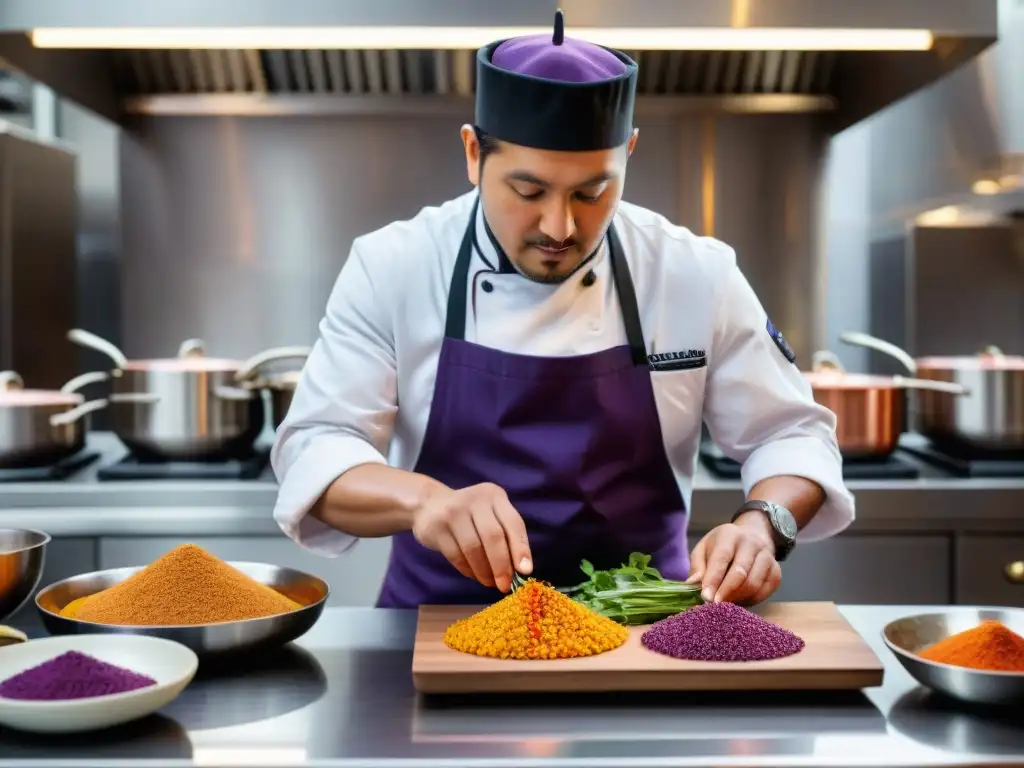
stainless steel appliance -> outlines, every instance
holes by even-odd
[[[316,95],[338,108],[338,96],[371,93],[417,96],[464,93],[473,89],[473,50],[507,28],[548,30],[555,9],[561,7],[571,28],[600,35],[605,43],[621,48],[640,47],[643,85],[659,80],[659,70],[668,69],[676,89],[703,96],[732,95],[782,97],[773,100],[799,105],[807,95],[826,95],[839,101],[832,129],[842,129],[942,76],[988,47],[997,37],[996,0],[859,0],[853,12],[848,0],[758,0],[757,4],[702,0],[680,3],[640,0],[627,6],[613,0],[525,0],[514,3],[482,3],[477,0],[453,0],[440,4],[387,0],[366,4],[316,1],[298,7],[224,0],[200,5],[111,3],[93,4],[88,15],[60,0],[35,0],[0,7],[0,55],[62,92],[115,119],[124,117],[126,96],[211,94],[260,97],[222,100],[219,109],[278,115],[283,105],[265,102],[266,92],[303,95],[299,110],[316,109]],[[181,43],[162,49],[136,30],[156,27],[173,28]],[[783,41],[764,38],[760,46],[720,32],[739,28],[750,39],[767,29],[785,30]],[[174,104],[165,99],[129,109],[164,112]],[[450,32],[450,44],[434,49],[438,26]],[[407,115],[421,106],[403,98]],[[235,35],[210,33],[217,27],[233,29]],[[232,36],[237,42],[221,49],[214,46]],[[291,49],[281,43],[288,31],[293,42]],[[198,104],[177,106],[194,114]],[[123,49],[136,49],[132,56],[121,56]],[[296,26],[315,32],[294,34]]]
[[[57,389],[78,373],[76,352],[64,339],[65,329],[76,322],[76,225],[77,217],[76,156],[65,147],[40,140],[32,133],[0,120],[0,370],[15,370],[36,388]]]

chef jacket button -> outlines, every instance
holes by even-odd
[[[490,293],[495,289],[491,282],[484,280],[481,285],[482,289],[487,293]]]
[[[581,283],[583,287],[589,287],[593,285],[596,281],[596,276],[592,269],[583,277]]]

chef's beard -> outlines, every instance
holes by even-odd
[[[539,268],[527,267],[515,260],[512,261],[513,266],[520,275],[533,282],[544,284],[559,284],[564,282],[570,278],[578,269],[584,261],[581,259],[573,265],[569,271],[565,272],[556,271],[559,267],[564,265],[560,262],[553,265],[551,269],[544,267],[543,262]]]
[[[511,260],[514,267],[522,276],[534,282],[545,284],[561,284],[570,278],[588,258],[580,255],[581,251],[577,242],[573,240],[559,242],[546,238],[535,238],[526,241],[521,253],[537,254],[541,256],[540,266],[525,265],[522,260]],[[543,252],[537,249],[537,246],[551,248],[568,247],[569,251],[575,253],[577,257],[566,271],[561,271],[567,267],[567,256],[550,260],[550,267],[545,265]]]

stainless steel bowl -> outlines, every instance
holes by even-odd
[[[22,606],[35,590],[41,578],[45,562],[45,550],[52,537],[41,531],[0,528],[0,622],[12,615]]]
[[[138,567],[112,569],[84,574],[54,583],[40,591],[36,598],[36,605],[47,631],[55,635],[108,633],[113,634],[138,634],[173,640],[186,646],[202,658],[224,653],[236,654],[275,649],[301,637],[314,625],[323,612],[329,593],[327,582],[313,575],[296,570],[268,564],[230,561],[231,566],[257,581],[271,587],[304,606],[296,611],[271,617],[200,625],[160,626],[129,626],[100,624],[62,617],[59,612],[73,600],[93,594],[117,585],[142,569]]]
[[[999,621],[1016,633],[1024,635],[1024,610],[1003,608],[954,607],[946,610],[901,618],[886,625],[882,633],[884,643],[913,678],[922,685],[952,698],[979,704],[1010,704],[1024,701],[1024,672],[990,672],[937,663],[921,658],[916,654],[925,648],[950,636],[975,627],[987,620]]]

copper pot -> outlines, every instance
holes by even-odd
[[[814,356],[813,371],[803,373],[811,386],[815,401],[833,412],[837,420],[836,430],[839,447],[844,459],[853,460],[883,459],[895,450],[903,430],[905,407],[905,390],[911,389],[940,391],[948,395],[961,395],[967,392],[961,385],[895,376],[885,376],[847,373],[833,353],[819,350]]]
[[[940,391],[923,391],[919,394],[914,422],[915,429],[937,445],[957,449],[1018,452],[1024,451],[1024,356],[1005,355],[997,347],[989,347],[975,355],[914,358],[898,346],[863,333],[843,332],[839,338],[847,343],[877,350],[898,360],[913,375],[920,379],[961,385],[970,393],[964,397],[950,397]]]

